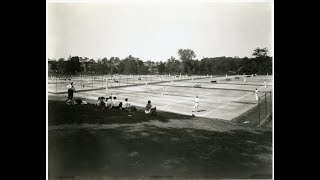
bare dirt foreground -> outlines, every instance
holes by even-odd
[[[117,178],[126,179],[151,179],[220,178],[238,179],[242,178],[263,179],[272,179],[272,132],[271,128],[250,127],[228,121],[183,115],[166,112],[159,112],[157,116],[145,116],[142,110],[137,112],[128,112],[112,109],[98,109],[92,104],[77,106],[69,106],[60,101],[49,101],[48,118],[48,157],[49,179],[113,179]]]

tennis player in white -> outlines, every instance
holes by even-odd
[[[199,99],[197,95],[194,101],[195,102],[192,112],[196,111],[195,110],[199,111],[198,107],[199,105]]]

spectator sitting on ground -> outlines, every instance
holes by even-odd
[[[66,101],[66,104],[69,105],[77,105],[78,103],[74,100],[69,99],[69,100]]]
[[[112,106],[112,96],[108,96],[110,97],[106,99],[106,101],[105,106],[111,108]]]
[[[83,101],[80,99],[74,99],[77,103],[77,104],[81,105],[79,104],[82,104]]]
[[[145,114],[156,115],[156,107],[152,107],[151,102],[149,99],[148,102],[145,108]]]
[[[136,107],[135,106],[131,106],[131,103],[128,102],[128,98],[125,98],[125,100],[122,105],[122,109],[129,111],[137,111]]]
[[[122,109],[122,102],[116,99],[116,97],[113,97],[113,100],[111,104],[111,108]]]
[[[97,101],[95,105],[98,106],[98,104],[101,99],[101,97],[98,97]]]
[[[78,98],[73,100],[79,105],[83,105],[87,104],[87,102],[81,99]]]
[[[105,107],[105,104],[104,99],[106,98],[102,97],[99,97],[97,101],[96,106],[101,107]]]

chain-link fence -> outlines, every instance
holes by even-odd
[[[67,93],[67,85],[71,82],[73,82],[74,88],[78,91],[87,91],[92,90],[105,89],[106,87],[111,88],[130,86],[137,85],[151,84],[165,82],[177,81],[194,79],[205,78],[210,78],[209,75],[200,76],[196,75],[172,75],[168,74],[162,75],[88,75],[82,74],[84,75],[62,76],[53,76],[49,77],[48,82],[48,93]]]
[[[264,94],[258,98],[258,115],[260,126],[264,125],[268,123],[272,120],[272,91],[267,91],[269,92],[264,92]]]

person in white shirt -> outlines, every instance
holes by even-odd
[[[122,109],[126,110],[130,110],[129,109],[131,105],[128,101],[128,98],[125,98],[125,100],[122,105]]]
[[[264,83],[264,87],[267,88],[267,83],[265,79]]]
[[[105,99],[107,99],[105,105],[106,107],[110,107],[111,109],[112,105],[112,96],[108,96],[110,97]]]
[[[258,90],[256,88],[255,93],[255,97],[257,101],[258,99]]]
[[[116,97],[113,97],[113,100],[111,104],[111,108],[122,109],[122,102],[116,99]]]
[[[73,94],[75,91],[75,89],[73,85],[73,82],[72,82],[67,86],[68,92],[68,97],[67,101],[70,100],[74,99],[73,98]]]
[[[195,102],[192,112],[196,111],[195,110],[199,111],[198,107],[199,105],[199,99],[197,95],[194,101]]]
[[[125,100],[122,104],[122,110],[132,111],[136,111],[139,110],[135,108],[137,107],[130,105],[132,104],[128,102],[128,98],[125,98]]]

